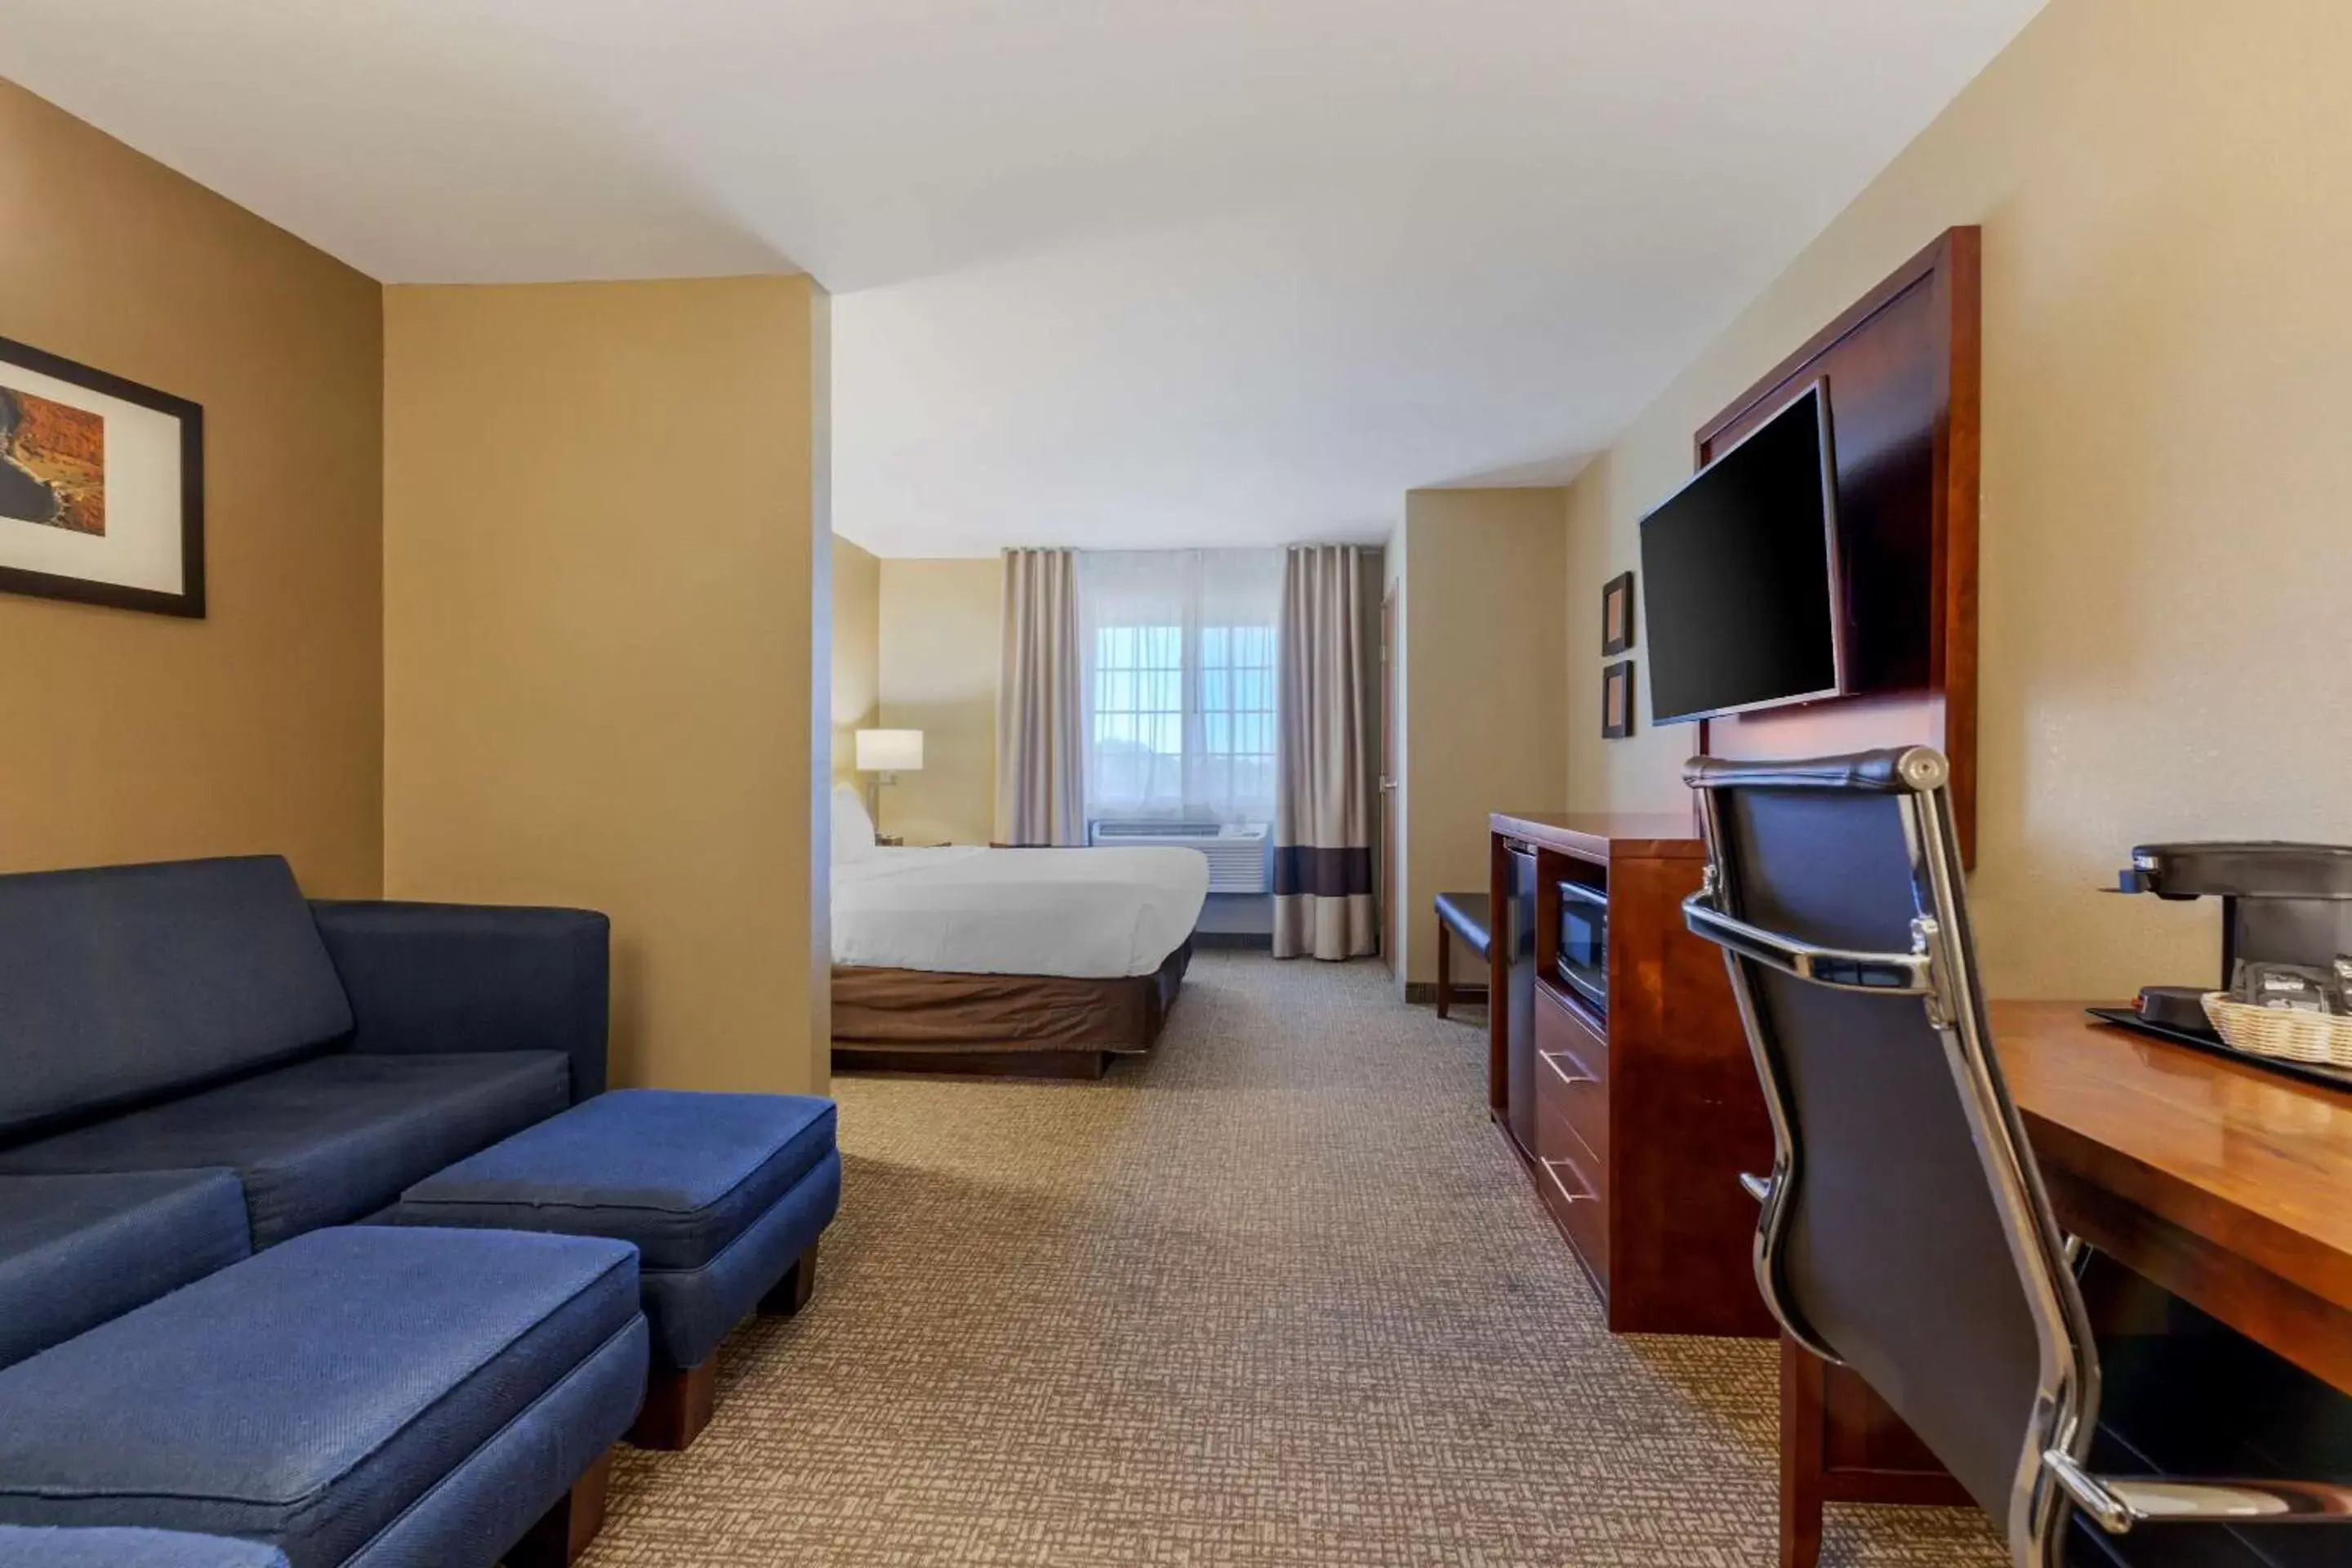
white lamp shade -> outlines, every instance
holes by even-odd
[[[923,732],[918,730],[869,729],[856,731],[856,769],[863,772],[921,771],[923,764]]]

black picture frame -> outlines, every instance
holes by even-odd
[[[1629,570],[1604,584],[1601,620],[1603,634],[1602,654],[1606,657],[1617,656],[1632,649],[1635,639],[1635,620],[1633,598],[1634,573]]]
[[[1627,659],[1606,666],[1602,673],[1601,734],[1604,739],[1630,738],[1635,731],[1636,683],[1634,660]]]
[[[0,362],[162,414],[178,422],[181,583],[178,593],[0,565],[0,592],[188,618],[204,618],[206,613],[204,536],[204,448],[203,409],[198,404],[10,339],[0,338]]]

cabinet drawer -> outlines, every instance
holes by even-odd
[[[1609,1281],[1607,1203],[1597,1174],[1581,1148],[1570,1147],[1559,1152],[1541,1153],[1537,1161],[1538,1184],[1545,1200],[1604,1294]]]
[[[1606,1039],[1593,1028],[1579,1007],[1567,1000],[1550,983],[1539,981],[1536,987],[1535,1043],[1539,1053],[1563,1054],[1571,1059],[1570,1076],[1588,1078],[1603,1086],[1608,1079],[1610,1053]]]
[[[1539,1146],[1550,1138],[1543,1129],[1555,1126],[1566,1129],[1588,1161],[1596,1178],[1605,1183],[1609,1161],[1609,1110],[1607,1084],[1586,1070],[1580,1058],[1565,1050],[1539,1052],[1537,1079],[1539,1153],[1552,1151]]]
[[[1608,1050],[1605,1042],[1573,1007],[1545,984],[1538,984],[1535,1014],[1535,1082],[1538,1185],[1594,1279],[1605,1291],[1610,1271],[1608,1249],[1609,1149]]]
[[[1605,1180],[1609,1161],[1608,1052],[1596,1035],[1564,1005],[1549,996],[1538,1009],[1536,1095],[1539,1121],[1553,1118],[1571,1128],[1591,1159],[1592,1171]]]

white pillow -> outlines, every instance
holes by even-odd
[[[831,795],[832,858],[837,863],[872,855],[876,848],[876,827],[856,786],[836,784]]]

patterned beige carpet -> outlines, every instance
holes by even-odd
[[[840,1079],[848,1196],[825,1246],[815,1302],[800,1319],[749,1324],[725,1348],[716,1423],[686,1455],[622,1454],[608,1522],[589,1568],[962,1563],[986,1568],[1212,1564],[1582,1568],[1761,1568],[1774,1561],[1774,1363],[1761,1343],[1610,1337],[1581,1277],[1484,1114],[1482,1031],[1475,1011],[1444,1024],[1393,1000],[1381,968],[1203,953],[1157,1055],[1092,1086]],[[1832,1509],[1825,1563],[1995,1565],[1999,1552],[1977,1517],[1939,1510]]]

